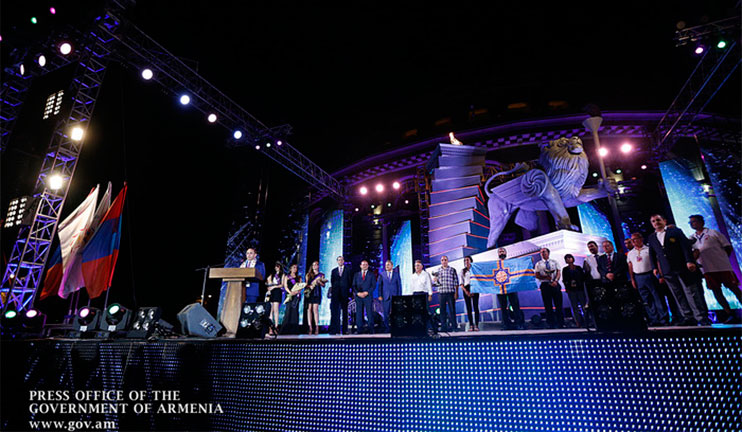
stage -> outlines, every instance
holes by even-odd
[[[105,341],[74,339],[16,340],[3,343],[2,370],[24,372],[2,375],[2,430],[88,430],[329,430],[548,431],[730,431],[742,428],[738,414],[742,396],[741,364],[742,326],[655,328],[641,334],[604,334],[581,329],[461,332],[442,334],[440,338],[404,339],[383,335],[315,336],[303,335],[261,340],[180,338],[150,341],[122,340]],[[100,394],[81,390],[121,391]]]

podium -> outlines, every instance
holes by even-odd
[[[262,281],[265,277],[255,268],[210,268],[208,277],[211,279],[221,279],[227,283],[227,287],[219,319],[226,330],[226,335],[232,337],[236,334],[242,306],[245,300],[245,281]]]

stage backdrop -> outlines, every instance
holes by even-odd
[[[341,209],[327,212],[323,220],[320,232],[320,255],[319,259],[320,267],[320,271],[325,274],[326,278],[330,280],[331,270],[337,266],[337,257],[343,254],[343,213]],[[330,324],[330,299],[327,298],[327,293],[331,287],[329,281],[322,290],[322,300],[320,304],[319,325],[326,326]]]
[[[689,224],[689,216],[699,214],[703,216],[707,227],[718,230],[718,225],[707,194],[703,186],[694,175],[689,162],[679,158],[660,163],[660,169],[675,223],[687,235],[691,235],[694,231]],[[709,289],[704,289],[705,299],[709,309],[717,310],[722,309]],[[738,308],[742,307],[734,295],[728,289],[723,288],[724,295],[732,308]]]
[[[615,246],[615,242],[611,228],[611,224],[606,215],[602,212],[592,203],[585,203],[578,206],[577,207],[582,233],[592,235],[603,237],[611,241]],[[600,245],[601,251],[602,249],[602,245]]]
[[[390,250],[390,258],[395,266],[398,266],[401,278],[402,286],[409,286],[410,280],[413,270],[412,242],[411,225],[411,221],[404,221],[395,235]]]

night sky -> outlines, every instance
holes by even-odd
[[[368,2],[336,8],[281,2],[138,2],[130,17],[136,25],[176,55],[197,66],[199,73],[268,126],[291,124],[295,133],[288,141],[330,173],[358,159],[412,142],[402,136],[410,128],[420,131],[413,141],[437,136],[432,124],[442,117],[452,117],[452,130],[469,128],[466,115],[471,109],[487,108],[489,123],[583,112],[584,104],[595,103],[605,110],[666,110],[696,63],[690,47],[676,48],[673,38],[678,20],[690,26],[730,16],[734,1],[694,2],[544,3],[497,4],[484,9],[480,2],[457,3],[457,9],[432,9],[423,2],[381,6]],[[226,235],[240,207],[254,205],[260,177],[269,188],[267,208],[276,221],[307,189],[297,177],[251,149],[225,149],[229,131],[209,125],[199,112],[181,108],[176,101],[128,70],[113,64],[108,70],[65,208],[67,215],[95,184],[113,180],[116,193],[125,179],[129,184],[121,253],[110,298],[131,306],[162,305],[169,317],[200,296],[202,275],[195,268],[223,262]],[[30,193],[53,123],[40,121],[46,95],[66,85],[64,69],[37,80],[25,103],[8,150],[3,156],[2,212],[11,198]],[[0,29],[3,60],[7,61],[9,43],[18,46],[68,22],[83,23],[94,11],[95,2],[65,3],[13,1],[2,2]],[[737,73],[706,110],[732,116],[740,116],[740,81]],[[54,314],[68,303],[54,298],[36,304]],[[280,227],[268,224],[262,238],[267,250]],[[564,99],[569,105],[561,112],[548,111],[547,101]],[[525,112],[509,112],[506,105],[525,101],[532,108]],[[7,256],[16,232],[3,232],[3,253]],[[53,4],[59,12],[53,17],[46,11]],[[28,20],[35,14],[41,22],[35,27]],[[279,257],[262,256],[266,263]]]

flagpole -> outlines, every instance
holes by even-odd
[[[104,304],[103,311],[105,311],[107,310],[108,300],[110,289],[111,287],[109,286],[106,290],[106,294]]]

